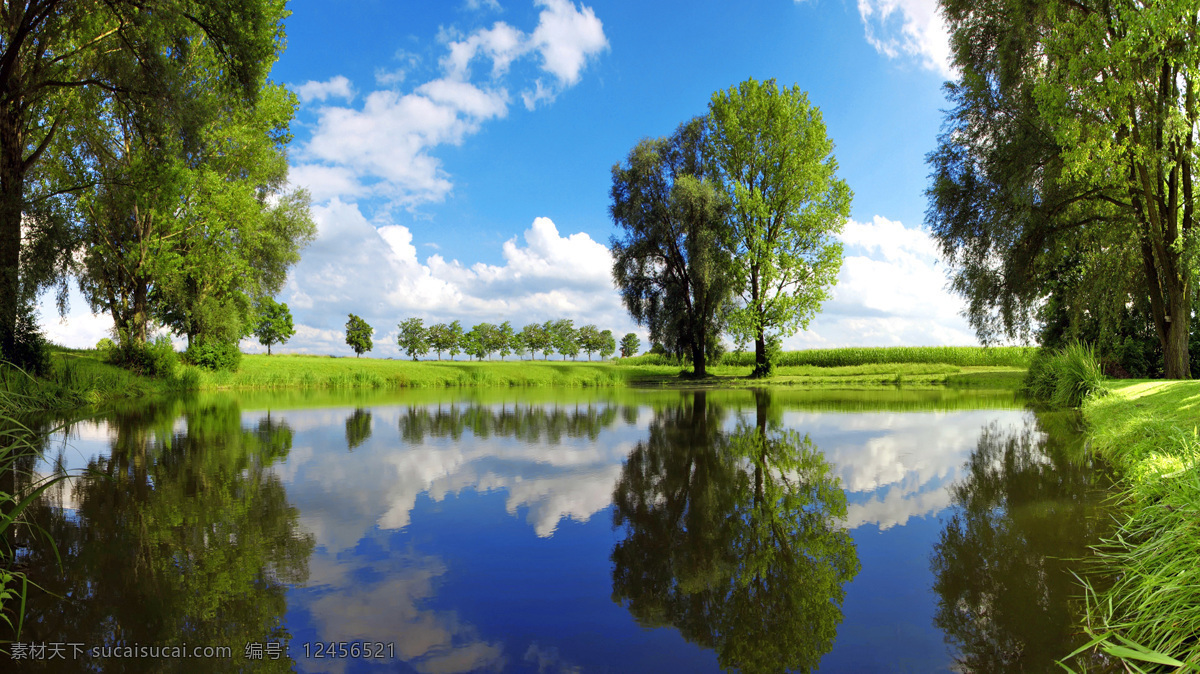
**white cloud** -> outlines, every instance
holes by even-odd
[[[530,38],[530,46],[538,52],[542,60],[542,69],[556,77],[559,88],[566,88],[578,82],[582,70],[588,60],[608,48],[608,43],[603,31],[602,23],[590,7],[582,6],[578,10],[570,0],[536,0],[536,4],[546,8],[539,14],[539,24]],[[552,99],[554,94],[542,94],[533,98],[534,105],[539,100]],[[536,85],[537,92],[549,91],[539,79]],[[526,97],[526,106],[532,108],[531,99]]]
[[[393,205],[410,208],[423,203],[442,201],[454,186],[435,153],[439,146],[461,144],[465,138],[479,131],[485,122],[507,116],[510,99],[506,82],[513,62],[530,55],[538,56],[540,71],[549,74],[549,81],[527,77],[519,85],[527,109],[555,98],[561,91],[578,83],[586,63],[608,47],[602,24],[591,8],[563,0],[534,0],[542,8],[537,26],[528,34],[502,21],[465,35],[453,28],[443,29],[439,36],[447,51],[439,61],[441,75],[404,93],[391,88],[406,80],[417,59],[405,51],[396,55],[405,64],[395,70],[381,69],[375,72],[376,83],[385,89],[368,93],[360,107],[328,106],[315,110],[318,118],[313,134],[295,153],[301,164],[294,170],[293,183],[310,188],[316,202],[335,197],[348,198],[369,195],[383,198]],[[352,100],[354,93],[349,81],[340,75],[326,82],[309,82],[296,88],[305,103],[339,97]],[[476,81],[471,67],[480,59],[491,64],[485,81]]]
[[[845,257],[831,298],[806,330],[784,340],[785,349],[824,348],[844,346],[941,345],[973,345],[979,342],[961,314],[965,307],[964,299],[949,292],[946,270],[935,242],[926,230],[905,227],[900,223],[876,215],[870,223],[846,222],[840,237],[845,248]]]
[[[289,304],[298,323],[296,335],[282,351],[349,354],[341,332],[348,312],[360,314],[376,329],[374,357],[401,355],[389,333],[402,317],[417,315],[431,322],[462,320],[467,327],[480,321],[499,322],[510,319],[516,327],[553,318],[573,318],[578,324],[593,323],[620,333],[637,330],[624,310],[611,278],[611,256],[607,248],[584,233],[561,235],[550,218],[537,217],[519,240],[516,236],[502,245],[503,264],[465,264],[434,254],[421,261],[411,230],[394,223],[378,227],[363,216],[357,206],[335,199],[327,205],[312,207],[319,234],[294,270],[281,297]]]
[[[349,79],[342,75],[338,75],[326,81],[309,81],[294,87],[295,92],[302,103],[322,102],[331,98],[340,98],[349,101],[353,100],[355,94]]]
[[[939,73],[945,77],[953,77],[948,30],[938,8],[937,0],[858,0],[858,8],[864,25],[867,41],[879,52],[892,59],[905,56],[919,59],[923,66]]]

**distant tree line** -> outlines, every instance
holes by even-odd
[[[611,330],[602,330],[592,323],[576,328],[572,319],[549,320],[542,323],[531,323],[516,331],[508,320],[497,325],[484,322],[465,331],[459,320],[425,326],[423,319],[413,317],[398,323],[397,345],[414,361],[433,353],[439,361],[445,353],[452,359],[461,352],[478,360],[491,359],[494,354],[502,359],[514,354],[523,359],[527,356],[533,360],[540,353],[545,361],[553,353],[576,360],[581,352],[586,353],[589,361],[595,353],[603,360],[617,352],[618,344]],[[370,339],[374,329],[359,317],[351,314],[346,327],[346,343],[359,355],[374,348]],[[635,356],[641,345],[636,333],[627,333],[620,342],[621,357]]]

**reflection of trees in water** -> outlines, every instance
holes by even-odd
[[[740,425],[733,434],[721,432],[722,410],[707,403],[705,392],[696,392],[691,402],[661,410],[651,424],[649,438],[631,451],[614,494],[614,526],[625,527],[625,537],[614,546],[613,596],[644,626],[674,625],[686,639],[714,649],[722,666],[750,672],[814,669],[832,646],[841,612],[845,584],[858,572],[859,564],[852,539],[841,523],[846,513],[845,497],[827,462],[806,437],[768,428],[769,396],[760,391],[756,425]]]
[[[1079,645],[1071,601],[1081,593],[1070,571],[1100,537],[1105,518],[1093,514],[1104,495],[1105,477],[1085,460],[1078,432],[1066,432],[1064,415],[1041,415],[1018,430],[986,426],[966,466],[966,478],[955,485],[952,492],[957,511],[942,532],[931,559],[938,602],[935,622],[958,652],[958,661],[965,671],[986,672],[1058,671],[1055,661]],[[1047,436],[1041,429],[1052,424],[1058,431]]]
[[[352,450],[364,443],[371,436],[372,430],[372,414],[368,411],[362,408],[357,408],[347,419],[345,425],[345,430],[348,448]]]
[[[68,489],[73,514],[47,501],[32,510],[30,520],[50,534],[62,558],[61,570],[51,548],[35,536],[25,540],[30,571],[54,597],[35,591],[27,608],[24,641],[82,643],[89,647],[145,645],[229,646],[235,660],[173,660],[137,659],[74,662],[74,666],[117,671],[225,671],[238,668],[289,671],[291,660],[243,661],[243,648],[247,642],[287,642],[290,637],[281,623],[286,607],[285,584],[305,582],[313,539],[297,533],[298,511],[288,504],[284,486],[268,468],[290,452],[293,432],[283,423],[265,417],[255,429],[242,429],[240,409],[235,403],[201,405],[174,403],[145,406],[105,418],[113,437],[110,455],[90,461],[91,475],[74,481]],[[187,430],[173,431],[175,419],[182,414]]]
[[[412,406],[402,412],[399,422],[400,435],[405,442],[416,445],[429,437],[459,440],[465,430],[477,438],[512,437],[530,443],[560,444],[565,438],[584,438],[596,440],[602,430],[613,425],[618,417],[618,409],[613,406],[598,407],[590,404],[572,407],[521,405],[505,406],[498,409],[489,406],[469,404],[452,404],[433,408]]]

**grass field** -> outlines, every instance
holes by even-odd
[[[1094,447],[1123,477],[1119,498],[1125,515],[1115,536],[1097,550],[1096,577],[1116,579],[1111,585],[1092,589],[1088,595],[1088,625],[1105,651],[1146,667],[1146,659],[1166,655],[1175,661],[1157,660],[1177,671],[1200,671],[1200,565],[1200,461],[1200,381],[1127,381],[1110,384],[1111,394],[1087,401],[1083,409]]]
[[[180,366],[172,377],[145,377],[108,364],[100,351],[53,348],[51,373],[37,380],[11,368],[0,368],[0,387],[22,409],[61,409],[188,390],[381,389],[500,387],[607,388],[629,386],[648,388],[740,388],[768,386],[847,388],[882,386],[994,389],[1016,389],[1021,385],[1027,348],[926,347],[835,349],[784,353],[773,377],[766,379],[750,379],[751,361],[737,354],[729,355],[702,380],[687,376],[689,369],[655,355],[601,362],[571,361],[414,361],[299,355],[246,355],[238,372],[213,372],[190,366]],[[874,353],[880,362],[870,362]]]

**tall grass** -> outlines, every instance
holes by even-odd
[[[944,347],[855,347],[790,351],[781,353],[775,365],[785,367],[803,366],[834,367],[858,366],[876,364],[944,364],[962,366],[986,366],[1027,367],[1038,350],[1034,347]],[[724,354],[716,365],[753,367],[755,357],[753,352],[732,352]],[[668,357],[650,354],[621,360],[620,363],[634,365],[680,365],[679,361]]]
[[[1059,407],[1079,407],[1087,397],[1094,395],[1102,395],[1107,391],[1101,366],[1093,348],[1075,340],[1058,351],[1040,353],[1030,364],[1025,384],[1026,391],[1033,399]]]
[[[14,569],[15,552],[10,543],[9,530],[19,522],[24,511],[47,490],[68,476],[62,473],[39,479],[34,478],[22,485],[20,466],[32,455],[39,452],[39,434],[8,414],[0,414],[0,483],[0,619],[12,633],[14,641],[19,639],[23,626],[25,600],[31,580],[21,571]],[[0,391],[0,409],[11,410],[30,404],[30,400],[22,400],[20,395]],[[11,640],[2,637],[0,644]]]
[[[1114,536],[1096,547],[1095,576],[1116,578],[1110,585],[1098,589],[1086,581],[1086,629],[1096,637],[1091,645],[1127,661],[1165,665],[1184,671],[1200,671],[1200,545],[1197,523],[1200,519],[1200,471],[1196,470],[1200,449],[1194,434],[1183,451],[1190,457],[1190,466],[1153,483],[1154,497],[1146,498],[1147,494],[1126,494],[1126,518]]]

